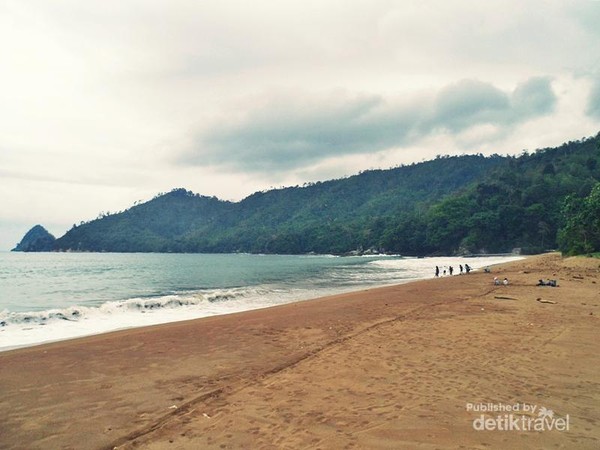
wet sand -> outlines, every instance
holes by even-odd
[[[131,330],[0,353],[0,448],[21,449],[150,449],[247,448],[298,449],[404,448],[419,449],[452,448],[600,448],[600,259],[562,258],[552,253],[492,268],[492,274],[480,273],[436,279],[330,297],[249,312]],[[476,431],[473,424],[478,417],[495,418],[499,412],[482,413],[466,409],[468,405],[536,405],[538,409],[526,417],[537,418],[541,406],[553,411],[547,420],[569,418],[569,431]],[[558,279],[559,287],[536,287],[540,278]],[[494,286],[492,277],[509,278],[509,286]]]

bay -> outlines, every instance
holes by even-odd
[[[325,255],[178,254],[117,253],[0,253],[0,350],[122,329],[261,308],[338,293],[432,277],[435,266],[446,267],[453,264],[457,274],[459,264],[468,264],[476,268],[511,260],[516,257],[454,258],[405,258],[394,256],[337,257]]]

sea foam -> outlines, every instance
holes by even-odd
[[[265,287],[220,289],[172,294],[163,296],[143,298],[134,298],[116,301],[109,301],[97,306],[70,306],[65,308],[23,312],[12,312],[5,310],[0,313],[0,351],[25,346],[128,328],[137,327],[231,313],[247,310],[267,307],[278,303],[297,299],[298,295],[290,292],[277,298],[278,290]]]
[[[247,286],[207,289],[185,290],[170,292],[165,295],[151,295],[99,302],[89,302],[81,301],[74,305],[29,311],[10,311],[6,309],[0,312],[0,351],[54,341],[124,329],[233,313],[345,292],[368,287],[394,284],[432,277],[436,264],[442,268],[453,264],[456,275],[458,265],[467,263],[477,268],[518,259],[513,257],[465,258],[414,258],[380,257],[371,259],[360,258],[366,263],[357,265],[350,259],[318,273],[293,277],[286,281],[280,278],[273,282]]]

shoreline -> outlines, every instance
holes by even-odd
[[[7,352],[17,351],[49,345],[66,343],[72,341],[76,341],[105,336],[106,335],[125,333],[137,330],[143,332],[165,327],[169,327],[170,325],[191,323],[217,317],[224,317],[242,315],[249,312],[275,309],[306,302],[325,300],[329,298],[335,298],[350,295],[359,295],[373,290],[384,289],[400,286],[411,283],[416,283],[432,279],[433,277],[423,278],[408,279],[403,282],[396,282],[392,284],[387,284],[365,287],[358,289],[352,289],[315,297],[308,297],[303,299],[295,300],[273,305],[263,306],[237,311],[216,314],[199,317],[181,319],[144,325],[137,325],[103,331],[96,333],[45,341],[31,344],[25,344],[9,348],[0,348],[0,355]],[[451,277],[450,276],[440,276],[439,279]]]
[[[546,255],[499,265],[489,274],[480,272],[347,293],[239,313],[131,329],[0,352],[0,385],[5,393],[0,400],[0,434],[5,448],[240,448],[357,447],[382,448],[454,448],[457,444],[498,448],[528,445],[596,448],[600,440],[600,418],[596,406],[600,398],[599,358],[594,345],[600,312],[598,263]],[[551,408],[558,417],[570,414],[570,432],[504,433],[474,431],[472,423],[478,416],[465,410],[465,403],[512,404],[516,401]],[[558,277],[560,288],[536,287],[538,278]],[[493,275],[510,278],[510,286],[492,286]]]
[[[168,326],[173,324],[203,320],[213,317],[230,316],[248,312],[269,309],[299,303],[308,302],[316,300],[348,294],[356,294],[374,289],[381,289],[416,282],[423,281],[429,278],[417,278],[413,279],[408,279],[403,282],[396,282],[392,284],[387,284],[369,287],[365,286],[359,289],[350,289],[314,297],[310,297],[298,299],[292,299],[281,303],[262,306],[252,307],[248,309],[244,309],[190,318],[182,318],[154,323],[139,325],[134,325],[86,334],[48,340],[26,344],[17,345],[12,347],[0,347],[0,354],[7,352],[58,343],[63,343],[71,340],[76,341],[82,339],[134,330],[138,330],[151,329],[155,327]]]
[[[245,309],[238,311],[229,312],[191,318],[187,318],[143,325],[136,325],[102,331],[95,333],[78,336],[61,338],[53,340],[43,341],[38,343],[26,344],[5,348],[0,346],[0,354],[13,351],[23,350],[28,348],[80,340],[100,336],[136,330],[150,330],[156,327],[168,326],[174,324],[199,321],[214,317],[224,317],[247,313],[247,312],[271,309],[289,305],[340,296],[348,294],[358,294],[375,289],[384,289],[390,287],[427,280],[429,278],[419,278],[417,279],[409,279],[404,282],[397,282],[393,284],[369,287],[365,287],[361,289],[344,291],[316,297],[310,297],[306,298],[273,305],[261,306],[249,309]]]
[[[178,307],[169,307],[146,310],[143,305],[147,300],[153,304],[158,300],[167,299],[167,303],[173,300],[177,301],[178,294],[166,294],[155,296],[109,300],[97,305],[71,305],[60,308],[51,308],[33,311],[16,311],[12,314],[29,316],[19,322],[11,323],[13,319],[9,316],[4,318],[8,323],[7,328],[3,328],[4,322],[0,317],[0,353],[13,350],[124,330],[185,321],[272,307],[279,305],[312,300],[316,298],[402,284],[434,278],[422,273],[418,276],[379,283],[365,283],[353,286],[322,287],[318,289],[290,290],[276,296],[272,293],[261,298],[254,296],[247,297],[243,296],[232,301],[211,303],[197,303],[192,306],[186,303],[189,295],[194,295],[192,291],[180,297],[179,301],[184,302]],[[141,308],[114,310],[114,305],[120,307],[131,301],[137,302]],[[492,265],[498,264],[499,255],[489,255]],[[111,309],[109,321],[101,309],[107,306]],[[487,266],[486,257],[477,257],[481,267]],[[502,259],[513,258],[522,258],[516,255],[501,255]],[[237,287],[219,289],[236,291]],[[244,288],[251,290],[256,287],[251,285]],[[437,263],[435,259],[431,261],[432,267]],[[72,319],[73,314],[77,315]]]

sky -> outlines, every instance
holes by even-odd
[[[256,191],[348,176],[367,169],[386,168],[431,159],[437,155],[484,154],[519,154],[598,134],[600,125],[600,0],[435,0],[431,1],[337,0],[236,0],[0,0],[0,250],[10,250],[33,225],[41,224],[58,238],[77,223],[94,219],[102,212],[116,212],[179,186],[200,194],[237,201]]]

